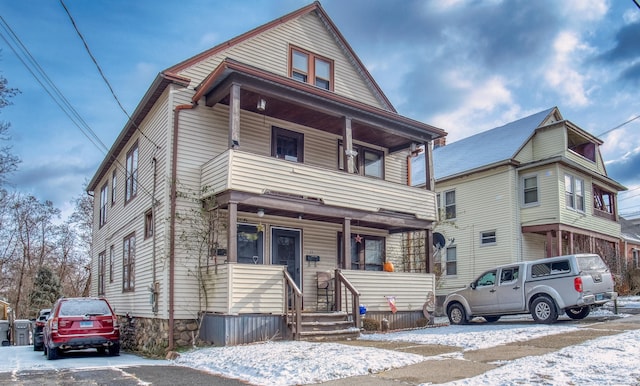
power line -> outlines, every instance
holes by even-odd
[[[59,0],[61,4],[68,16],[75,30],[82,42],[88,54],[95,65],[99,73],[106,84],[111,94],[117,103],[122,112],[127,116],[129,122],[132,123],[136,130],[149,141],[157,148],[161,147],[158,145],[143,132],[133,120],[130,115],[123,106],[116,94],[112,86],[105,75],[102,69],[97,60],[91,51],[86,40],[80,31],[74,19],[70,13],[63,0]]]
[[[18,59],[56,104],[82,133],[97,149],[107,156],[109,150],[105,145],[50,78],[29,51],[3,17],[0,14],[0,36],[14,53]],[[116,169],[120,169],[126,177],[127,173],[125,166],[114,156],[113,157]],[[153,198],[153,195],[135,178],[137,186],[145,193]],[[3,35],[2,28],[5,32]]]
[[[596,135],[596,137],[600,137],[611,132],[620,128],[635,120],[640,118],[640,115],[638,115],[615,127],[604,132],[600,134]]]

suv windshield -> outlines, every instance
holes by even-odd
[[[601,258],[597,255],[587,255],[585,256],[576,256],[578,266],[581,271],[594,271],[596,270],[600,271],[604,271],[609,270]]]
[[[68,300],[63,302],[60,306],[59,316],[73,316],[96,315],[111,315],[110,309],[104,300],[96,299],[89,299],[87,300]]]

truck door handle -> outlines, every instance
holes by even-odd
[[[513,287],[514,290],[518,290],[520,287],[521,286],[517,286]]]
[[[491,289],[489,292],[493,293],[497,291],[495,289]]]

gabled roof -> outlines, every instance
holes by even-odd
[[[304,15],[316,12],[352,62],[383,106],[394,112],[397,112],[389,100],[346,40],[324,10],[319,1],[314,1],[313,3],[251,30],[207,50],[175,65],[163,71],[163,73],[175,75],[189,67],[210,57],[216,55],[222,51],[247,40],[266,31]]]
[[[508,162],[515,157],[518,152],[534,134],[536,129],[552,114],[557,110],[556,106],[496,128],[488,130],[441,147],[434,149],[433,154],[434,174],[436,180],[456,175],[486,166]]]

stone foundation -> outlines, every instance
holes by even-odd
[[[169,327],[169,321],[164,319],[118,316],[119,321],[121,328],[121,348],[124,350],[139,352],[149,355],[164,357],[168,349]],[[195,338],[197,344],[198,332],[198,324],[196,320],[190,319],[184,320],[174,320],[174,348],[187,347],[193,347]]]

